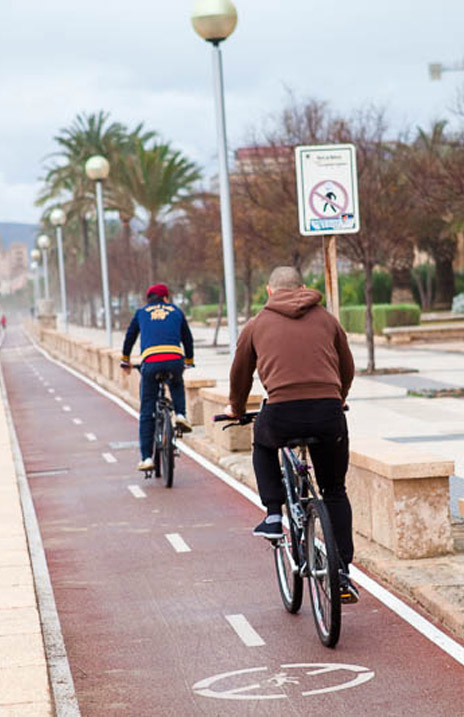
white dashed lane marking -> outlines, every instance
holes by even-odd
[[[62,397],[58,396],[56,396],[55,399],[57,402],[61,402],[63,400]]]
[[[105,461],[109,463],[116,463],[117,461],[117,459],[110,453],[103,453],[102,455]]]
[[[130,485],[129,484],[128,489],[135,498],[146,498],[147,494],[137,485]]]
[[[166,534],[166,537],[176,552],[180,553],[185,552],[190,552],[191,549],[184,540],[179,533],[174,533],[170,534]]]
[[[85,436],[86,437],[88,441],[96,441],[97,439],[97,437],[92,433],[86,433]]]
[[[63,404],[62,409],[65,412],[69,412],[71,411],[71,407],[66,405],[64,405]]]
[[[72,419],[74,424],[77,425],[82,425],[83,422],[82,419],[76,417]]]
[[[249,647],[253,647],[262,646],[266,644],[264,640],[261,637],[254,629],[243,614],[237,614],[233,615],[225,615],[226,619],[245,645]]]
[[[55,393],[55,389],[51,388],[50,389],[49,387],[48,392],[51,394]]]

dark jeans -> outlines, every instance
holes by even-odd
[[[284,445],[289,439],[312,436],[318,437],[322,443],[312,446],[310,452],[317,482],[321,495],[328,510],[341,559],[347,564],[351,562],[353,555],[352,528],[352,513],[345,487],[345,478],[348,467],[349,453],[347,424],[340,400],[327,398],[284,402],[265,405],[259,415],[254,426],[253,464],[262,503],[267,507],[269,512],[280,512],[285,499],[278,456],[278,448]]]
[[[174,378],[167,380],[176,414],[180,413],[185,415],[185,392],[183,380],[184,363],[182,359],[169,360],[171,361],[153,362],[144,362],[141,369],[140,398],[141,403],[139,425],[139,441],[142,460],[152,456],[153,452],[155,423],[154,416],[159,384],[155,377],[158,372],[169,371]]]

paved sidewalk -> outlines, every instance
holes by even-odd
[[[40,620],[20,499],[15,466],[5,407],[2,399],[0,407],[0,713],[1,717],[44,717],[52,714],[52,702]]]

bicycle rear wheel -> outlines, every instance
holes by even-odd
[[[308,509],[308,518],[306,530],[306,544],[309,588],[313,613],[318,634],[321,641],[326,647],[335,647],[339,638],[341,626],[341,608],[338,570],[339,566],[337,549],[327,509],[321,500],[311,500]]]
[[[302,604],[303,588],[303,580],[300,573],[300,558],[299,554],[300,530],[291,517],[288,496],[286,502],[287,515],[289,523],[289,529],[284,528],[284,538],[273,542],[275,564],[278,582],[282,600],[287,611],[293,614],[298,612]],[[283,469],[288,479],[287,484],[294,487],[294,474],[291,465],[283,455]]]
[[[298,554],[298,545],[299,541],[298,530],[291,519],[289,519],[290,528],[288,530],[284,528],[284,537],[273,544],[275,564],[280,593],[284,605],[287,611],[293,614],[297,613],[301,607],[303,594],[303,580],[300,574],[300,570]]]
[[[164,484],[167,488],[171,488],[173,484],[174,466],[174,461],[173,430],[170,413],[168,409],[164,409],[163,414],[162,440],[161,451],[161,472]]]

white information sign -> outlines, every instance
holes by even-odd
[[[351,144],[330,145],[298,146],[295,151],[300,234],[309,236],[357,233],[360,229],[355,146]]]

